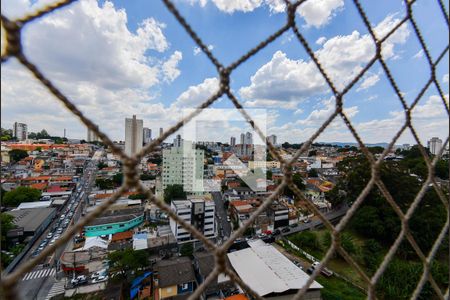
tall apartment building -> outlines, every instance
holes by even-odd
[[[214,201],[206,201],[203,199],[191,199],[189,200],[175,200],[171,202],[171,208],[179,217],[189,223],[193,226],[208,239],[216,238],[215,213],[215,206]],[[185,229],[170,217],[170,224],[171,230],[178,243],[183,243],[196,241],[195,237],[192,236],[190,232]]]
[[[88,127],[87,132],[87,142],[94,142],[99,141],[99,137],[91,130]]]
[[[233,147],[236,145],[236,138],[235,137],[231,137],[230,140],[230,146]]]
[[[241,133],[240,138],[240,143],[241,145],[245,144],[245,134],[243,133]]]
[[[152,130],[146,127],[144,127],[143,130],[143,141],[144,145],[145,145],[151,142],[152,138]]]
[[[160,128],[159,131],[159,137],[161,137],[163,133],[163,128]]]
[[[248,145],[252,145],[253,143],[253,138],[252,133],[248,132],[245,135],[245,142],[244,144]]]
[[[271,135],[267,137],[269,142],[273,145],[276,145],[277,143],[277,136],[275,135]]]
[[[442,140],[437,137],[432,137],[428,142],[428,147],[431,153],[435,155],[437,155],[440,151],[442,147]]]
[[[179,184],[183,186],[184,191],[192,193],[203,191],[204,157],[204,151],[199,149],[195,149],[195,145],[191,142],[183,141],[181,147],[173,147],[163,150],[163,165],[162,176],[163,190],[169,185]]]
[[[142,149],[143,145],[143,120],[136,119],[136,115],[133,115],[133,118],[125,118],[125,153],[128,155],[132,155],[138,152]]]
[[[182,141],[183,141],[181,137],[181,135],[177,135],[175,139],[174,138],[173,146],[176,147],[181,147],[182,145]]]
[[[15,122],[13,128],[13,134],[15,138],[19,141],[23,141],[27,139],[28,138],[27,125],[23,123],[21,123]]]

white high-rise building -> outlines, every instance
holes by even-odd
[[[428,142],[428,147],[430,151],[433,155],[438,155],[442,147],[442,140],[437,137],[432,137]]]
[[[176,147],[181,147],[182,145],[182,141],[183,141],[181,137],[181,135],[177,135],[175,139],[174,138],[173,146]]]
[[[243,133],[241,133],[240,138],[240,144],[243,145],[245,144],[245,134]]]
[[[159,131],[159,136],[160,138],[163,134],[163,128],[160,128]]]
[[[252,133],[248,132],[245,135],[245,143],[243,143],[247,145],[251,145],[253,144],[253,140]]]
[[[176,185],[174,184],[182,185],[185,192],[195,193],[196,192],[203,192],[204,156],[204,151],[199,149],[195,149],[195,145],[191,142],[183,141],[181,147],[173,147],[163,150],[163,165],[162,176],[163,190],[169,185]]]
[[[99,141],[99,137],[91,130],[88,127],[87,132],[87,142],[94,142]]]
[[[173,200],[171,203],[172,210],[182,219],[189,223],[207,238],[211,239],[216,237],[215,218],[215,205],[213,201],[206,201],[203,199],[192,199],[188,200]],[[197,240],[192,236],[193,235],[170,217],[170,224],[171,230],[175,237],[178,243],[182,243],[191,242]]]
[[[13,128],[13,134],[15,138],[19,141],[23,141],[27,139],[28,138],[27,125],[23,123],[21,123],[15,122]]]
[[[230,140],[230,146],[233,147],[236,145],[236,138],[235,137],[231,137]]]
[[[138,152],[142,149],[143,145],[143,120],[136,119],[136,115],[133,115],[133,118],[125,118],[125,153],[128,155],[132,155]]]
[[[143,130],[143,141],[144,145],[145,145],[151,142],[152,138],[152,130],[146,127],[144,127]]]
[[[272,145],[276,145],[277,143],[277,136],[275,135],[270,135],[269,137],[268,135],[268,140]]]

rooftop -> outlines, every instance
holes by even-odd
[[[250,248],[239,250],[228,254],[228,257],[233,267],[242,280],[261,296],[263,296],[274,293],[282,293],[291,290],[300,290],[309,278],[309,275],[296,266],[286,257],[271,245],[267,244],[260,240],[249,241]],[[311,284],[310,289],[319,289],[323,287],[315,281]]]
[[[190,257],[176,257],[178,258],[167,260],[162,260],[156,263],[156,270],[158,270],[159,282],[159,287],[165,287],[195,281],[195,276],[193,266]]]
[[[140,208],[133,208],[114,210],[109,210],[105,211],[102,215],[96,218],[87,226],[86,227],[99,225],[104,224],[109,224],[114,223],[125,222],[136,218],[142,215],[143,213],[143,208],[139,207]]]
[[[6,212],[14,217],[14,223],[19,227],[23,227],[25,232],[33,232],[37,230],[41,225],[50,215],[54,213],[55,208],[28,208],[24,209],[16,210]]]

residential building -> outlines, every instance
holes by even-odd
[[[204,162],[204,151],[199,149],[195,149],[195,145],[191,142],[183,142],[181,147],[173,147],[163,150],[163,164],[162,175],[163,189],[167,188],[168,185],[173,185],[178,184],[183,185],[184,192],[190,192],[194,193],[203,191],[203,178],[204,170],[203,166]]]
[[[136,115],[133,115],[133,118],[125,118],[125,153],[130,156],[138,152],[142,149],[143,145],[143,120],[136,119]]]
[[[182,141],[183,141],[181,137],[182,136],[178,134],[174,140],[173,145],[175,147],[181,147],[182,145]]]
[[[213,201],[202,199],[191,199],[189,200],[175,200],[171,202],[171,208],[178,216],[193,226],[207,238],[211,239],[216,237],[215,218],[215,205]],[[197,240],[192,235],[192,234],[171,218],[170,221],[170,225],[172,232],[178,243],[182,243],[191,242]]]
[[[253,143],[253,138],[252,133],[248,132],[245,135],[245,144],[248,145],[252,145]]]
[[[277,136],[275,135],[271,135],[267,137],[268,141],[273,145],[276,145],[277,143]]]
[[[87,132],[87,140],[85,141],[90,142],[94,142],[99,141],[99,137],[90,129],[88,127]]]
[[[178,257],[173,259],[158,261],[155,266],[156,275],[155,276],[155,293],[157,293],[153,299],[184,299],[194,291],[195,287],[195,275],[193,266],[190,257]]]
[[[160,128],[159,131],[159,137],[161,137],[163,133],[163,128]]]
[[[15,122],[13,128],[13,134],[15,138],[19,141],[23,141],[27,139],[28,138],[27,125],[23,123],[21,123]]]
[[[243,144],[241,145],[245,144],[245,134],[243,133],[241,133],[240,138],[240,144]]]
[[[143,130],[143,141],[144,145],[145,145],[151,142],[152,138],[152,130],[146,127],[144,127]]]
[[[232,267],[240,278],[254,291],[259,295],[268,299],[291,299],[309,280],[310,276],[302,270],[270,244],[267,244],[261,240],[248,241],[249,248],[242,249],[227,254]],[[306,292],[303,298],[310,300],[321,300],[321,295],[320,290],[324,287],[317,282],[313,281]]]
[[[435,155],[439,154],[440,151],[442,147],[442,140],[437,137],[432,137],[428,142],[428,147],[430,151],[431,154]]]
[[[144,211],[142,207],[132,208],[120,209],[116,208],[113,210],[109,210],[105,211],[102,215],[96,218],[92,221],[85,228],[85,235],[88,237],[92,237],[104,235],[114,234],[119,232],[123,232],[135,227],[143,223],[144,219]]]
[[[223,273],[221,273],[216,277],[207,285],[200,298],[201,299],[224,299],[226,294],[231,294],[228,292],[236,290],[235,284],[231,281],[229,277]],[[212,273],[215,266],[215,258],[213,253],[207,252],[195,252],[193,255],[193,264],[196,278],[198,286],[204,282],[209,274]]]
[[[236,145],[236,138],[235,137],[231,137],[230,140],[230,146],[233,147]]]

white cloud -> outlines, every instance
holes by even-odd
[[[180,74],[177,65],[182,56],[181,52],[175,51],[167,61],[156,58],[154,54],[167,51],[170,45],[163,32],[166,25],[152,18],[144,19],[133,33],[127,27],[127,15],[125,9],[118,9],[109,1],[100,4],[93,0],[85,0],[73,4],[34,22],[23,32],[24,51],[31,61],[37,64],[44,74],[88,116],[115,139],[123,139],[123,126],[119,126],[125,117],[141,111],[158,111],[163,105],[152,103],[160,84],[174,80]],[[72,137],[85,138],[85,129],[79,122],[70,120],[78,120],[56,103],[56,99],[42,88],[29,74],[26,70],[12,60],[2,66],[1,78],[3,87],[1,91],[2,103],[2,124],[8,127],[19,118],[30,125],[30,130],[39,130],[45,128],[54,134],[60,134],[61,128],[67,128]],[[24,15],[17,10],[31,10],[28,8],[17,8],[20,3],[13,1],[6,1],[2,6],[2,10],[11,11],[17,16]],[[41,2],[34,5],[42,6]]]
[[[444,74],[442,80],[444,83],[449,83],[449,74],[447,73],[448,74]]]
[[[447,137],[449,133],[449,120],[441,98],[437,95],[432,95],[425,100],[423,104],[418,104],[412,112],[412,123],[423,143],[433,136],[437,136],[443,138]],[[280,141],[298,142],[302,142],[308,139],[325,121],[334,112],[334,99],[322,100],[323,107],[313,111],[304,119],[297,120],[296,122],[290,122],[278,127],[272,127],[268,129],[269,132],[277,134]],[[388,117],[360,122],[351,121],[362,140],[367,143],[390,142],[394,136],[405,122],[404,110],[391,111]],[[355,142],[354,138],[339,116],[319,135],[318,141],[331,142],[337,141],[346,142]],[[396,143],[415,143],[407,128],[405,132]],[[358,108],[354,106],[344,109],[345,113],[350,119],[358,113]],[[448,104],[448,93],[445,100]]]
[[[365,90],[375,85],[380,79],[380,78],[379,74],[371,74],[373,75],[365,76],[365,77],[363,81],[360,85],[356,90],[357,92],[360,91]]]
[[[307,26],[320,27],[327,24],[338,11],[343,9],[344,5],[344,0],[314,0],[301,4],[297,11],[297,12],[305,21]],[[210,0],[221,11],[231,14],[237,12],[251,12],[260,7],[265,6],[273,13],[281,13],[285,12],[285,5],[283,0]],[[198,3],[202,7],[206,6],[207,0],[189,0],[189,3],[193,4]]]
[[[182,53],[179,51],[175,51],[166,62],[163,63],[162,67],[162,71],[164,76],[164,80],[170,82],[174,81],[180,74],[181,72],[177,67],[182,58]]]
[[[422,49],[418,51],[413,57],[413,58],[418,59],[423,57],[424,55],[424,50]]]
[[[228,13],[232,13],[236,11],[246,12],[250,12],[259,7],[260,7],[263,2],[262,0],[212,0],[212,1],[220,10],[225,12]]]
[[[258,103],[274,105],[273,101],[277,101],[277,105],[283,105],[287,102],[289,107],[296,107],[295,103],[315,95],[325,94],[329,90],[323,77],[320,73],[312,60],[297,60],[289,59],[285,53],[277,51],[269,62],[262,66],[251,78],[250,86],[243,87],[239,90],[240,94],[246,101],[254,106]],[[362,35],[357,31],[353,31],[350,35],[336,36],[327,40],[320,49],[314,52],[325,70],[337,87],[341,89],[355,77],[375,54],[375,46],[369,34]],[[394,49],[395,45],[404,43],[409,35],[409,31],[406,26],[402,26],[390,38],[385,41],[382,52],[385,59],[392,59],[395,54]],[[382,36],[398,23],[399,19],[394,19],[393,15],[389,15],[375,27],[375,31]],[[373,76],[362,87],[377,83],[377,77]]]
[[[195,108],[207,100],[211,96],[218,91],[219,87],[219,80],[216,78],[206,78],[203,82],[195,86],[191,86],[178,97],[172,106],[178,108]]]
[[[328,23],[331,19],[336,13],[336,12],[344,7],[344,0],[315,0],[313,1],[308,1],[300,5],[298,12],[305,20],[308,26],[313,26],[318,28]]]
[[[194,55],[195,56],[201,53],[201,51],[200,47],[194,47],[193,53]],[[213,45],[209,45],[207,46],[208,50],[212,51],[214,48],[214,46]]]
[[[295,109],[294,115],[298,115],[303,113],[305,111],[300,108],[299,107],[296,111]]]
[[[315,43],[319,45],[322,45],[326,42],[327,38],[323,36],[322,36],[318,38]]]
[[[275,103],[267,101],[288,102],[298,101],[308,96],[326,91],[325,81],[316,68],[314,64],[310,62],[306,62],[302,60],[292,60],[288,58],[284,52],[277,51],[269,62],[261,67],[251,78],[251,82],[250,86],[241,88],[239,92],[243,98],[247,99],[250,103],[256,101],[260,102],[265,101],[271,105]],[[294,104],[291,108],[295,108]]]

